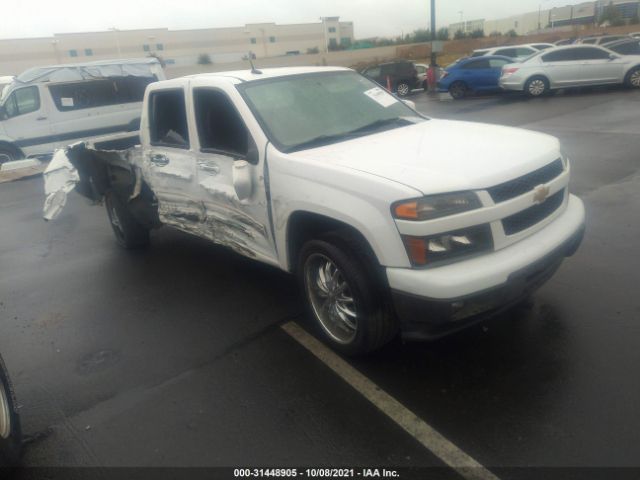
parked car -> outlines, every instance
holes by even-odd
[[[98,62],[33,68],[22,73],[9,85],[4,88],[0,102],[0,163],[27,157],[49,157],[55,148],[63,147],[73,140],[84,139],[119,131],[137,130],[139,126],[140,108],[146,86],[150,83],[165,78],[159,62],[156,58],[139,59]]]
[[[581,44],[602,45],[605,43],[628,38],[628,35],[602,35],[596,36],[587,37],[580,39],[577,43]]]
[[[0,76],[0,97],[1,99],[3,89],[14,81],[15,77],[11,76]]]
[[[640,38],[640,32],[632,32],[634,33],[631,33],[628,35],[634,38]]]
[[[395,61],[368,67],[361,73],[385,88],[391,85],[391,91],[402,97],[408,95],[413,89],[422,87],[415,64],[409,61]]]
[[[449,92],[454,99],[460,99],[472,92],[479,92],[500,91],[499,81],[502,69],[502,67],[513,62],[511,58],[500,56],[484,56],[480,57],[471,57],[451,65],[444,70],[443,74],[438,83],[438,92]]]
[[[415,64],[415,67],[417,71],[418,81],[418,85],[425,90],[428,89],[427,77],[428,65],[422,64]]]
[[[149,245],[149,229],[165,224],[229,247],[243,255],[297,275],[312,318],[328,344],[347,354],[364,353],[380,347],[401,331],[405,338],[432,339],[459,330],[525,297],[552,275],[564,258],[574,253],[582,238],[585,214],[582,202],[568,192],[570,168],[556,137],[502,126],[428,119],[368,79],[348,69],[333,67],[303,67],[205,74],[159,82],[148,86],[142,111],[141,146],[119,152],[90,141],[59,150],[45,172],[45,219],[56,217],[72,188],[96,201],[103,198],[117,242],[129,249]],[[122,133],[103,142],[121,140]]]
[[[551,48],[555,48],[556,46],[555,44],[551,43],[536,43],[534,44],[528,44],[528,46],[530,46],[540,51],[545,50]]]
[[[540,50],[528,45],[517,45],[513,46],[507,46],[474,50],[471,57],[476,57],[488,55],[495,56],[501,56],[508,57],[514,60],[521,60],[539,52]]]
[[[618,54],[623,55],[640,55],[640,38],[634,38],[630,37],[630,38],[619,40],[612,42],[604,44],[603,43],[603,47],[613,51]]]
[[[499,86],[507,90],[523,91],[531,96],[542,96],[551,90],[570,87],[611,84],[624,84],[630,87],[640,88],[640,56],[622,56],[602,47],[586,45],[574,45],[576,46],[558,47],[551,51],[543,52],[521,63],[507,65],[503,68]]]
[[[3,359],[0,354],[0,472],[3,467],[10,467],[15,465],[19,462],[22,440],[19,415],[10,378]]]

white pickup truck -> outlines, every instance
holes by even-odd
[[[148,245],[150,229],[165,224],[227,246],[241,254],[296,274],[320,331],[334,348],[351,355],[380,348],[399,332],[406,338],[429,339],[451,333],[518,302],[551,277],[562,261],[579,247],[584,231],[585,212],[581,200],[568,193],[570,167],[557,139],[543,134],[499,126],[429,119],[361,75],[344,68],[287,68],[197,75],[150,84],[145,94],[139,139],[115,135],[100,141],[78,143],[56,153],[46,173],[45,219],[58,215],[71,188],[105,205],[118,243],[129,248]]]

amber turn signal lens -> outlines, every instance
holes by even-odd
[[[417,209],[418,205],[416,201],[411,201],[413,202],[408,202],[396,205],[395,210],[395,217],[401,219],[418,219],[418,211]]]
[[[413,265],[427,265],[427,241],[423,238],[413,237],[407,236],[403,236],[403,240],[408,254]]]

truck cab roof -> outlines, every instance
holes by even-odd
[[[240,83],[296,75],[337,71],[349,71],[350,69],[343,67],[284,67],[280,68],[267,68],[258,70],[262,73],[253,73],[251,69],[208,73],[197,74],[188,76],[181,78],[196,79],[219,78],[227,78],[233,83]]]

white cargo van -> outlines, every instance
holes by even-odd
[[[104,134],[138,129],[142,101],[147,84],[165,78],[160,62],[154,58],[136,59],[85,63],[32,68],[21,74],[2,90],[0,101],[0,163],[27,157],[48,158],[55,148],[61,147],[80,139],[90,139]]]

